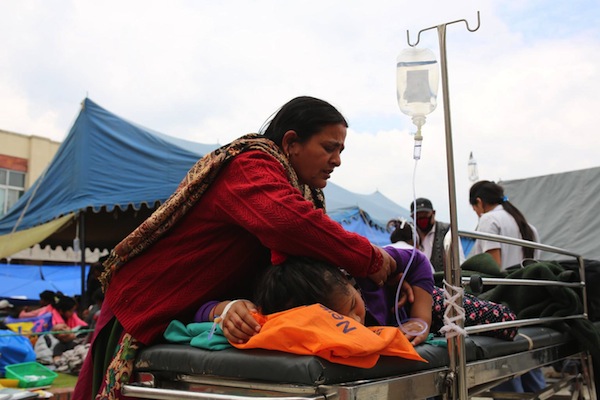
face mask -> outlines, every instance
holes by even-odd
[[[433,224],[431,222],[431,217],[423,217],[421,218],[417,218],[417,219],[416,223],[418,227],[422,232],[427,233],[433,228]]]

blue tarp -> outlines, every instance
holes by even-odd
[[[81,267],[77,265],[72,266],[58,265],[46,265],[40,266],[0,264],[0,298],[33,299],[39,299],[39,294],[46,290],[55,292],[60,291],[64,294],[70,296],[80,295],[81,289]],[[90,267],[86,266],[86,278]]]
[[[122,210],[133,207],[137,210],[145,203],[151,208],[167,199],[175,189],[189,168],[203,155],[215,149],[218,145],[206,145],[172,137],[142,127],[119,117],[86,98],[82,104],[82,108],[66,139],[61,145],[43,178],[38,179],[0,221],[0,239],[10,233],[19,220],[17,231],[38,226],[62,216],[92,208],[96,212],[109,212],[117,207]],[[363,234],[376,243],[383,245],[381,232],[388,220],[400,216],[408,217],[408,211],[377,192],[370,195],[361,195],[350,192],[330,182],[325,190],[328,212],[339,223],[342,219],[335,210],[352,210],[364,216],[351,224],[343,224],[346,228]],[[366,228],[373,224],[379,226],[380,230],[376,237],[372,237]],[[85,235],[91,237],[89,226]],[[89,241],[85,244],[92,247]]]
[[[378,224],[367,214],[358,207],[350,207],[348,208],[339,208],[331,211],[327,214],[333,219],[342,225],[346,230],[357,233],[367,238],[373,243],[377,245],[382,246],[390,243],[390,234],[386,231],[385,227]]]
[[[18,226],[18,230],[34,227],[68,213],[92,207],[97,210],[104,206],[109,211],[116,207],[124,209],[131,205],[138,209],[142,203],[152,204],[156,201],[163,201],[173,192],[184,175],[200,156],[215,149],[218,145],[205,145],[168,137],[130,123],[105,110],[90,100],[85,99],[80,113],[64,142],[60,146],[43,179],[38,179],[0,221],[0,234],[9,233],[19,218],[23,209],[27,206],[27,211]]]

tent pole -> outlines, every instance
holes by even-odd
[[[86,262],[85,253],[86,245],[85,236],[84,221],[85,223],[84,216],[84,212],[80,211],[79,214],[78,225],[79,223],[79,237],[80,241],[81,261],[81,295],[80,306],[83,304],[85,293],[86,275],[85,277]]]

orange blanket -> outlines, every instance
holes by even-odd
[[[400,330],[395,327],[367,327],[354,320],[336,313],[322,305],[316,304],[309,306],[304,306],[265,316],[258,314],[253,315],[261,325],[261,331],[244,344],[231,344],[236,347],[242,349],[258,348],[281,351],[304,355],[316,355],[333,362],[357,367],[370,368],[374,366],[381,355],[399,357],[426,362],[416,351]]]

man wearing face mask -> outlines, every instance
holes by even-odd
[[[429,259],[436,271],[444,271],[444,241],[450,234],[450,224],[436,221],[435,216],[435,211],[430,200],[425,198],[417,198],[415,202],[410,204],[410,209],[412,217],[415,222],[416,229],[419,236],[419,248]],[[464,261],[463,251],[459,241],[459,253],[460,264]],[[416,216],[415,213],[415,204],[416,202]]]

